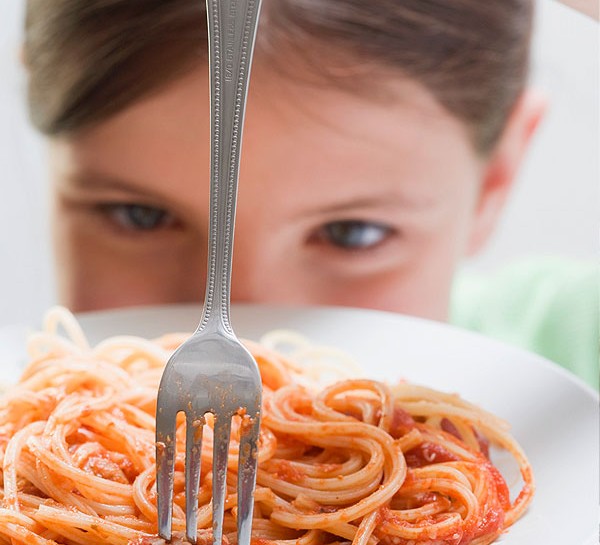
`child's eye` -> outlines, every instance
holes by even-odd
[[[122,228],[133,231],[151,231],[170,227],[174,225],[175,219],[169,212],[163,209],[147,205],[137,204],[114,203],[101,205],[102,212],[112,221]]]
[[[383,242],[394,233],[394,229],[387,225],[375,222],[356,220],[345,220],[327,223],[318,230],[316,238],[321,241],[345,250],[360,250],[373,248]]]

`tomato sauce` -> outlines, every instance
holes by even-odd
[[[452,461],[458,461],[460,458],[439,444],[427,442],[423,442],[416,447],[406,452],[405,456],[407,464],[410,468],[414,468],[421,467],[436,463],[442,463]]]
[[[416,426],[416,422],[412,416],[405,410],[398,406],[395,406],[392,417],[389,433],[394,439],[398,439],[412,430]]]

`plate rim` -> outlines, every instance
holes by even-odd
[[[450,332],[454,335],[458,335],[496,346],[505,351],[510,351],[526,359],[528,365],[536,364],[546,368],[549,372],[556,373],[580,389],[593,400],[600,403],[600,391],[595,389],[574,373],[568,370],[559,364],[539,354],[501,340],[446,322],[384,310],[346,306],[326,305],[258,304],[241,302],[231,304],[232,314],[238,309],[249,311],[256,308],[265,313],[275,312],[331,312],[343,314],[355,314],[379,316],[404,322],[420,324],[420,327],[428,327]],[[200,318],[202,305],[198,303],[178,303],[165,305],[139,305],[73,313],[78,320],[92,320],[103,315],[115,313],[123,314],[139,312],[154,312],[198,309],[198,321]]]

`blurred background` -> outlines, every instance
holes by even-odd
[[[489,272],[512,260],[532,255],[556,255],[579,259],[594,259],[598,257],[599,181],[600,175],[598,26],[596,22],[552,0],[539,0],[531,75],[532,84],[549,98],[549,110],[522,171],[500,228],[486,250],[465,266],[474,270]],[[24,103],[24,78],[18,59],[23,10],[23,0],[0,0],[0,325],[20,323],[37,323],[43,311],[55,301],[52,264],[47,214],[48,187],[43,142],[28,125]]]

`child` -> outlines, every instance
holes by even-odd
[[[233,301],[357,306],[389,310],[440,320],[448,320],[455,269],[463,257],[478,251],[493,230],[530,139],[542,115],[543,103],[526,86],[533,0],[368,0],[264,0],[250,87],[240,182],[232,292]],[[130,305],[200,302],[203,294],[208,204],[209,127],[205,13],[201,0],[28,0],[24,54],[29,73],[29,103],[33,123],[49,137],[54,188],[54,229],[61,301],[75,311]],[[471,308],[463,308],[456,292],[452,312],[458,322],[477,328]],[[595,375],[592,347],[581,364],[585,378]]]

